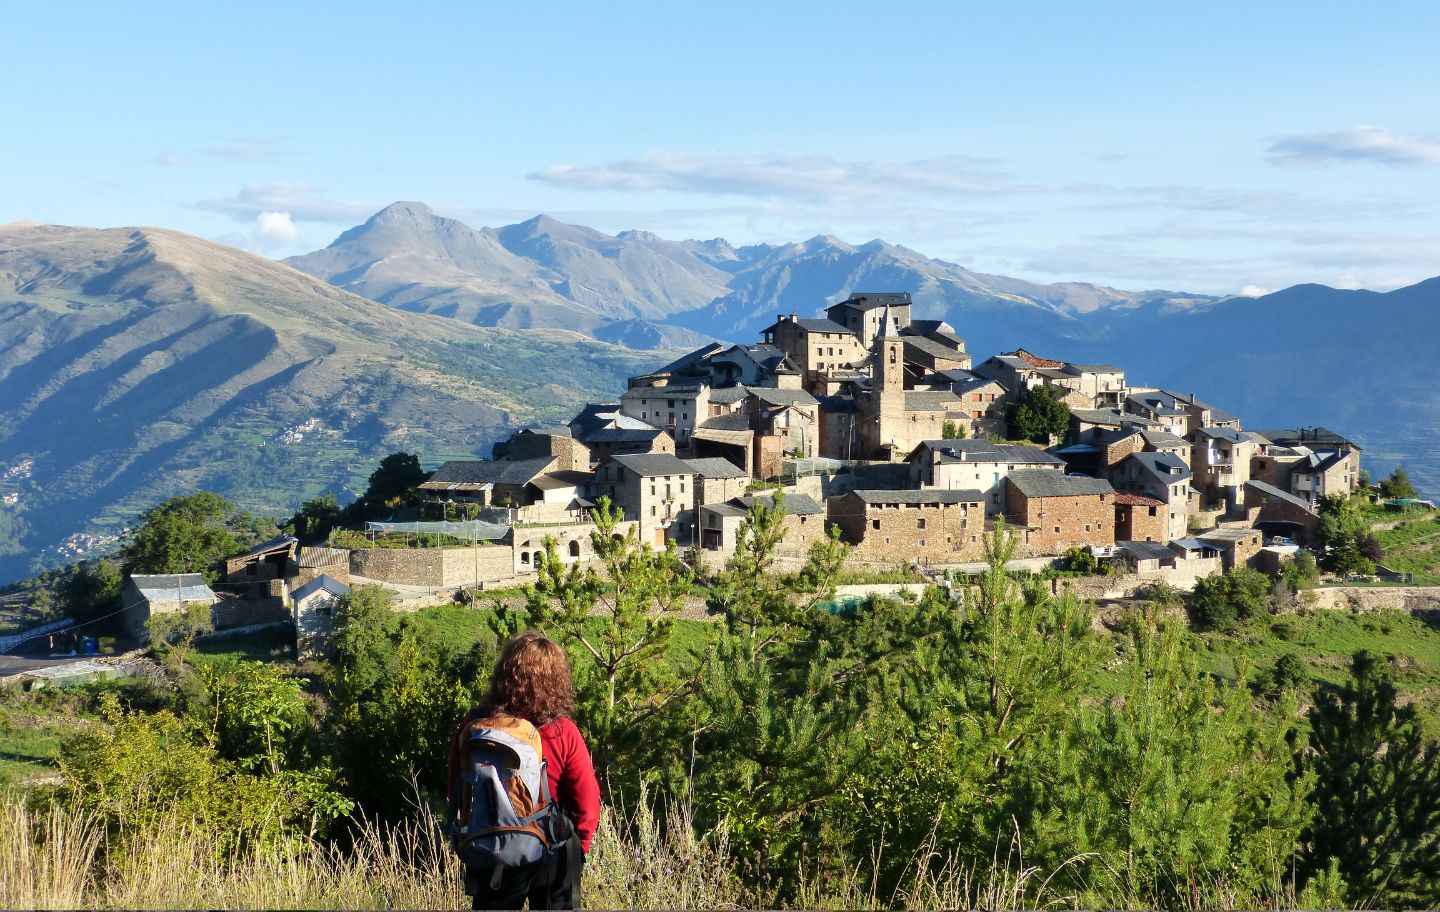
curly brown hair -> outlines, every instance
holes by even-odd
[[[562,717],[573,715],[576,695],[571,672],[563,647],[536,632],[526,631],[507,643],[494,669],[484,707],[487,712],[504,713],[526,719],[538,727]]]

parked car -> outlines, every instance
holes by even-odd
[[[1276,536],[1270,539],[1267,544],[1274,546],[1287,547],[1294,547],[1296,543],[1287,537]]]

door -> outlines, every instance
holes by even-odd
[[[665,529],[661,528],[657,528],[655,531],[655,541],[654,543],[657,548],[663,548],[665,544]]]

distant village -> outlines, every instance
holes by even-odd
[[[785,514],[781,555],[798,559],[833,526],[851,547],[851,563],[871,567],[963,568],[983,558],[984,536],[1001,522],[1016,535],[1019,556],[1042,566],[1079,548],[1139,581],[1162,579],[1181,585],[1241,564],[1272,570],[1312,539],[1321,497],[1355,491],[1360,479],[1360,447],[1326,428],[1245,429],[1239,417],[1186,392],[1131,384],[1119,365],[1071,363],[1019,349],[974,364],[962,337],[946,322],[912,319],[909,293],[858,293],[815,318],[780,314],[753,345],[707,345],[653,372],[631,378],[616,402],[585,405],[566,426],[527,428],[494,447],[493,459],[444,462],[418,488],[436,520],[368,524],[370,535],[446,532],[453,545],[427,548],[302,547],[288,536],[228,560],[219,596],[197,575],[131,578],[125,595],[139,625],[151,614],[210,600],[225,627],[292,619],[302,641],[323,631],[330,607],[355,581],[386,584],[402,606],[453,597],[457,590],[511,588],[533,581],[551,539],[561,562],[593,560],[591,511],[602,497],[624,512],[623,532],[657,548],[672,543],[714,566],[734,549],[740,524],[757,500],[780,503]],[[1069,408],[1069,428],[1043,442],[1007,442],[1007,412],[1039,388]]]

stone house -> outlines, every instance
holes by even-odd
[[[608,496],[615,505],[623,510],[625,518],[638,523],[641,542],[663,548],[667,535],[678,536],[688,540],[692,531],[682,520],[682,512],[693,519],[695,472],[688,464],[671,454],[650,454],[613,456],[599,467],[595,484],[596,494]]]
[[[1071,475],[1051,470],[1030,469],[1011,472],[1005,478],[1006,521],[1029,530],[1027,540],[1033,554],[1061,554],[1073,547],[1113,546],[1115,540],[1114,490],[1109,482],[1100,479]]]
[[[518,431],[506,442],[497,446],[494,452],[495,458],[513,461],[523,461],[551,457],[555,459],[554,469],[558,471],[587,471],[590,467],[590,453],[584,443],[574,437],[573,431],[568,427],[524,429]]]
[[[852,544],[854,555],[860,559],[909,563],[915,561],[944,563],[978,559],[983,553],[983,539],[986,529],[984,494],[977,490],[867,490],[852,490],[827,502],[829,523],[839,527],[843,539]]]
[[[1063,460],[1035,446],[993,443],[986,439],[930,439],[922,441],[910,452],[907,461],[911,467],[913,481],[918,487],[980,491],[984,497],[986,516],[994,517],[1005,513],[1003,479],[1011,472],[1019,470],[1045,470],[1063,474],[1065,464]]]
[[[1152,452],[1133,453],[1111,470],[1110,481],[1116,490],[1139,494],[1165,502],[1167,522],[1164,541],[1182,537],[1187,533],[1192,472],[1187,464],[1176,456]]]
[[[1280,536],[1289,538],[1301,546],[1308,546],[1319,521],[1319,515],[1309,502],[1265,482],[1253,478],[1245,487],[1246,495],[1245,507],[1248,521],[1268,536]]]
[[[748,514],[757,502],[770,506],[774,504],[774,493],[765,493],[758,495],[733,498],[723,502],[705,504],[699,508],[699,541],[702,548],[730,555],[736,547],[738,530]],[[776,553],[796,555],[807,553],[810,547],[826,533],[825,508],[808,495],[797,493],[785,493],[780,501],[784,514],[782,521],[783,537]]]
[[[1188,438],[1198,429],[1209,427],[1227,427],[1237,431],[1241,430],[1239,417],[1199,400],[1194,393],[1184,394],[1158,388],[1130,388],[1122,405],[1125,410],[1151,419],[1159,428],[1175,435]]]
[[[333,630],[335,611],[341,601],[349,592],[349,586],[331,576],[322,574],[295,590],[292,596],[292,616],[296,635],[297,657],[303,661],[322,657],[329,652],[331,634]]]
[[[276,538],[256,546],[243,554],[226,559],[224,580],[226,584],[236,585],[289,579],[297,575],[299,570],[297,559],[298,539],[289,535]]]
[[[745,406],[751,415],[752,427],[758,435],[778,438],[778,450],[783,454],[793,454],[803,458],[814,458],[819,452],[819,403],[813,396],[802,390],[755,388],[750,390]],[[777,476],[779,471],[762,471],[756,466],[756,477],[768,478]]]
[[[852,369],[864,361],[868,353],[854,332],[828,318],[802,318],[793,313],[788,316],[778,315],[775,323],[762,331],[765,344],[774,346],[784,352],[787,360],[801,371],[805,386],[809,387],[830,371]]]
[[[1129,541],[1165,543],[1171,539],[1167,503],[1155,498],[1126,491],[1117,491],[1114,496],[1115,512],[1115,535],[1117,542]]]
[[[643,421],[662,430],[671,437],[677,447],[683,448],[688,446],[695,427],[709,415],[710,386],[702,383],[698,384],[651,387],[631,387],[621,397],[622,414]]]
[[[423,498],[433,503],[473,503],[485,507],[525,507],[533,501],[534,493],[531,483],[541,475],[554,470],[558,459],[553,456],[542,456],[537,458],[514,461],[453,460],[442,463],[418,489]]]
[[[1192,454],[1192,445],[1184,439],[1166,431],[1154,430],[1145,430],[1140,432],[1144,442],[1143,450],[1173,456],[1189,465]]]
[[[1244,496],[1244,484],[1249,481],[1254,444],[1245,433],[1223,426],[1197,428],[1192,436],[1192,452],[1190,466],[1193,473],[1192,486],[1199,495],[1203,511],[1209,504],[1222,504],[1226,512],[1243,510]]]
[[[706,504],[719,504],[745,495],[751,480],[749,473],[726,459],[714,457],[683,460],[694,474],[694,508],[698,509]]]
[[[321,575],[328,575],[342,582],[347,582],[349,575],[349,554],[346,549],[323,546],[302,546],[298,552],[298,572],[292,585],[302,585]]]
[[[589,496],[595,480],[595,472],[554,470],[537,476],[528,483],[527,490],[528,504],[517,512],[516,519],[525,522],[582,522],[586,520],[590,509],[596,506]]]
[[[123,619],[125,628],[130,635],[139,638],[145,636],[145,624],[151,617],[162,614],[183,614],[195,605],[213,609],[220,600],[200,573],[184,574],[132,575],[128,577],[122,591]]]
[[[844,301],[827,308],[826,315],[829,320],[855,335],[858,345],[866,352],[870,351],[877,336],[881,334],[882,326],[887,311],[892,315],[899,327],[909,326],[910,322],[912,300],[909,292],[856,292]]]
[[[1260,552],[1263,546],[1263,533],[1260,529],[1237,527],[1222,527],[1195,534],[1194,539],[1219,549],[1223,570],[1228,571],[1238,566],[1255,566],[1259,561]]]
[[[982,377],[967,370],[945,370],[938,374],[959,399],[959,407],[967,418],[962,422],[968,437],[980,438],[992,435],[1002,435],[1005,431],[1005,389],[993,379]]]
[[[1106,364],[1087,364],[1067,363],[1062,370],[1078,379],[1078,391],[1092,407],[1106,409],[1119,407],[1125,394],[1125,376],[1123,370],[1115,366]]]
[[[590,452],[590,468],[592,469],[613,456],[624,455],[638,455],[654,453],[674,454],[676,449],[674,438],[658,428],[649,427],[643,428],[617,426],[598,430],[586,437],[585,443]]]
[[[738,384],[752,386],[799,389],[804,386],[803,372],[787,356],[784,350],[772,343],[751,346],[735,345],[710,357],[708,361],[712,385],[718,389]]]
[[[1261,481],[1301,497],[1314,497],[1317,489],[1323,494],[1349,493],[1359,487],[1361,447],[1327,428],[1294,428],[1277,431],[1257,431],[1252,435],[1256,445],[1251,474]],[[1296,471],[1305,476],[1304,480],[1292,481]]]

